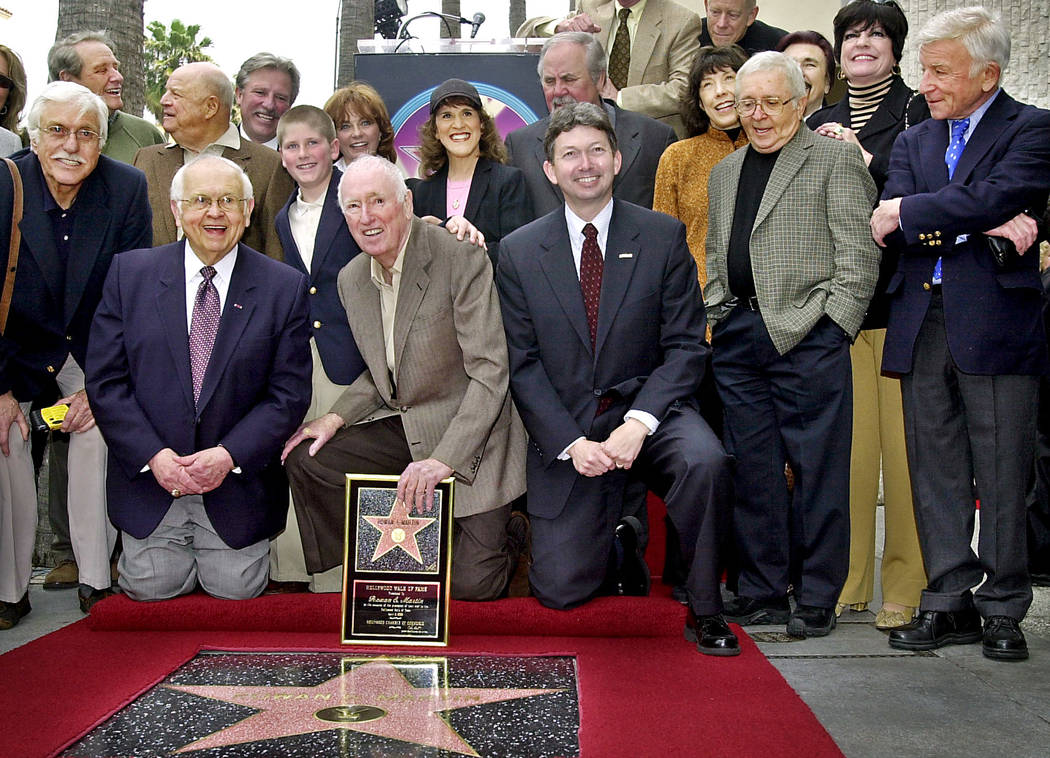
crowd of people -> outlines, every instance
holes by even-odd
[[[123,110],[122,75],[112,40],[89,29],[56,42],[47,59],[51,83],[30,100],[20,57],[0,45],[0,151],[12,157],[0,175],[0,227],[10,240],[0,327],[0,630],[30,613],[29,583],[36,525],[36,471],[47,444],[55,566],[43,589],[77,588],[81,610],[118,591],[137,601],[161,600],[197,590],[232,600],[285,591],[338,592],[343,580],[346,473],[398,475],[397,498],[412,510],[427,510],[441,480],[456,479],[451,595],[477,601],[528,593],[550,608],[572,608],[602,594],[649,593],[647,492],[667,505],[668,562],[662,573],[688,611],[684,635],[705,655],[739,655],[733,623],[783,625],[794,638],[829,635],[844,610],[866,610],[875,597],[875,520],[881,490],[886,510],[879,627],[905,651],[981,642],[984,656],[1002,661],[1028,658],[1021,622],[1032,600],[1029,554],[1045,556],[1045,442],[1034,412],[1050,371],[1038,251],[1050,187],[1050,112],[1014,101],[999,84],[1010,57],[1009,29],[980,5],[939,13],[917,32],[922,76],[913,89],[899,71],[909,21],[895,1],[853,0],[835,14],[833,41],[811,30],[789,32],[760,22],[754,0],[706,0],[704,19],[669,0],[584,0],[576,14],[527,20],[518,36],[546,37],[536,67],[549,115],[502,138],[474,85],[456,77],[434,87],[419,138],[419,176],[402,175],[386,103],[368,82],[351,82],[320,105],[296,104],[300,74],[291,60],[265,52],[248,58],[232,78],[212,63],[186,63],[168,76],[160,128]],[[33,434],[32,410],[68,405],[59,434]],[[970,550],[979,500],[978,550]]]

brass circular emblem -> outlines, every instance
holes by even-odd
[[[365,705],[341,705],[320,710],[315,713],[315,717],[324,721],[338,723],[361,723],[376,720],[387,715],[387,711],[377,707]]]
[[[391,538],[393,542],[400,544],[405,540],[406,536],[405,531],[401,528],[396,528],[391,531]]]

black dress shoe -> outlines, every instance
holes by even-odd
[[[270,579],[262,594],[265,595],[290,594],[305,593],[309,592],[309,582],[299,581],[281,581]]]
[[[696,644],[699,652],[706,655],[730,657],[741,654],[737,636],[732,632],[724,618],[721,614],[706,616],[696,616],[691,607],[688,612],[684,634],[685,639]]]
[[[798,638],[817,637],[827,636],[836,626],[836,618],[833,607],[826,608],[822,607],[805,605],[798,605],[788,620],[786,628],[787,635]]]
[[[97,589],[85,584],[80,584],[78,591],[79,607],[84,614],[90,613],[91,608],[99,601],[117,593],[111,588]]]
[[[985,621],[982,639],[982,652],[985,657],[995,660],[1024,660],[1028,658],[1028,649],[1024,635],[1015,619],[1004,616],[992,616]]]
[[[28,589],[23,596],[18,602],[14,603],[0,601],[0,630],[4,630],[9,629],[18,624],[21,619],[31,611],[31,607],[28,596]]]
[[[627,516],[620,521],[615,530],[616,574],[615,592],[619,595],[636,596],[647,596],[650,590],[651,582],[650,572],[640,548],[641,523],[634,516]]]
[[[742,597],[738,597],[725,606],[724,615],[727,621],[743,625],[773,625],[786,623],[790,615],[790,607],[787,597],[774,599],[758,600]]]
[[[951,644],[968,644],[977,642],[982,639],[981,619],[975,608],[961,611],[922,611],[914,621],[889,633],[889,644],[892,648],[906,650],[932,650]]]

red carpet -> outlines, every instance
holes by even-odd
[[[572,654],[578,661],[581,713],[580,743],[583,756],[723,756],[735,758],[789,756],[837,757],[842,755],[816,718],[746,636],[742,636],[743,655],[725,660],[700,655],[681,637],[684,609],[666,597],[602,598],[570,612],[553,612],[530,599],[515,599],[483,604],[455,603],[452,613],[452,641],[448,653],[525,654]],[[53,755],[204,648],[227,650],[338,650],[338,599],[332,596],[273,596],[233,603],[196,595],[162,603],[136,604],[120,596],[98,603],[91,617],[0,657],[0,679],[7,695],[0,716],[2,755],[32,758]],[[367,651],[355,646],[341,648],[355,655]],[[439,647],[425,652],[441,655]]]

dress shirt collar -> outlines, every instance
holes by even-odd
[[[221,259],[213,265],[216,271],[216,275],[213,279],[221,294],[228,288],[238,255],[239,242]],[[206,265],[194,252],[189,243],[184,240],[184,267],[187,287],[193,286],[194,292],[203,278],[199,270]],[[224,285],[220,287],[219,281],[220,277]]]
[[[325,194],[322,194],[316,202],[312,202],[305,200],[300,187],[296,194],[296,201],[293,205],[293,208],[298,215],[303,215],[313,210],[322,210],[325,199]]]
[[[224,133],[217,139],[198,153],[188,148],[183,148],[186,155],[186,161],[191,160],[199,155],[207,153],[213,155],[222,156],[223,148],[228,147],[234,150],[238,150],[241,145],[241,140],[237,126],[231,122]]]
[[[265,142],[258,142],[255,144],[261,144],[274,150],[278,150],[277,137],[275,137]],[[248,141],[255,142],[244,130],[242,125],[239,130],[239,134],[240,138]]]
[[[384,277],[384,269],[373,256],[370,261],[370,268],[371,278],[374,284],[379,288],[391,286],[396,290],[403,268],[405,253],[408,242],[411,236],[411,228],[409,233],[397,256],[391,269],[392,281],[390,285],[387,285]]]
[[[577,274],[579,275],[583,241],[584,241],[583,228],[588,223],[593,224],[598,231],[598,243],[603,259],[607,248],[608,235],[613,209],[614,200],[610,199],[606,206],[589,222],[579,217],[569,208],[568,204],[563,205],[569,238]]]
[[[969,124],[967,129],[963,135],[964,142],[968,142],[980,121],[996,99],[1001,91],[1001,88],[997,88],[994,94],[972,113],[968,116],[969,120]],[[957,121],[963,120],[961,118],[956,120],[949,120],[949,133],[950,135],[952,125]]]

